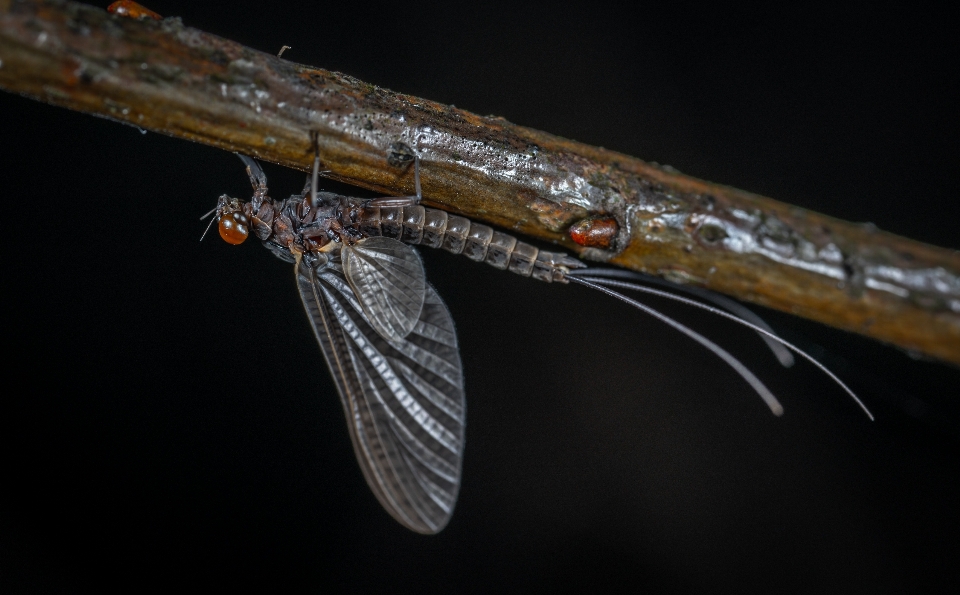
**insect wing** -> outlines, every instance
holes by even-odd
[[[452,317],[433,288],[425,284],[423,303],[417,321],[404,339],[388,340],[376,332],[364,308],[345,276],[339,256],[333,255],[326,265],[315,269],[302,261],[297,268],[297,280],[303,303],[337,385],[357,457],[369,486],[387,511],[403,525],[419,533],[432,534],[440,531],[451,517],[459,489],[465,425],[465,408],[462,369]]]
[[[390,340],[400,340],[407,336],[418,322],[424,302],[426,284],[423,266],[418,253],[413,248],[394,239],[379,236],[364,239],[353,246],[344,246],[341,251],[343,268],[345,276],[364,310],[368,323],[384,338]]]

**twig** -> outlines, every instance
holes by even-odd
[[[303,170],[311,167],[310,131],[319,131],[324,166],[335,179],[393,194],[411,194],[412,180],[409,170],[388,166],[385,159],[390,144],[401,140],[414,147],[422,157],[424,194],[430,204],[566,246],[581,256],[692,283],[960,364],[960,254],[879,231],[873,226],[851,224],[736,189],[706,182],[633,158],[430,101],[395,93],[340,74],[293,63],[181,25],[178,19],[139,21],[112,16],[99,8],[53,0],[0,0],[0,88],[51,103]]]

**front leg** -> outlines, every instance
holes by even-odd
[[[250,157],[239,153],[234,153],[239,157],[246,167],[247,173],[254,191],[251,201],[255,203],[257,209],[267,196],[268,189],[266,176],[257,162]]]

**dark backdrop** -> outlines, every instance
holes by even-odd
[[[1,577],[7,592],[130,592],[196,585],[355,592],[490,592],[498,590],[705,592],[947,592],[958,587],[958,370],[778,312],[761,311],[776,329],[820,357],[862,396],[879,418],[870,424],[842,392],[807,364],[784,371],[751,334],[673,304],[649,302],[721,342],[746,361],[783,401],[787,415],[777,420],[732,371],[684,337],[587,289],[539,284],[443,253],[423,251],[428,275],[457,321],[465,366],[469,417],[463,485],[455,517],[439,537],[412,535],[382,511],[358,472],[336,394],[299,303],[290,268],[258,246],[197,241],[203,227],[198,219],[222,193],[249,194],[241,164],[230,154],[0,93],[3,212],[3,419],[5,430]],[[942,246],[960,248],[956,22],[933,12],[889,6],[820,10],[664,9],[654,2],[623,10],[591,4],[579,8],[407,3],[235,2],[226,10],[195,2],[156,1],[151,9],[270,53],[289,44],[288,59],[346,72],[365,81],[677,167],[680,171]],[[301,189],[302,173],[267,168],[275,197]]]

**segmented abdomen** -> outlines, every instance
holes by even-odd
[[[508,270],[517,274],[548,282],[565,282],[564,276],[568,269],[584,267],[583,263],[562,253],[542,251],[511,236],[494,230],[490,227],[444,211],[418,206],[390,207],[368,206],[363,209],[358,226],[360,233],[369,236],[383,236],[397,239],[406,243],[444,249],[455,254],[462,254],[475,261],[483,261],[496,268]]]

